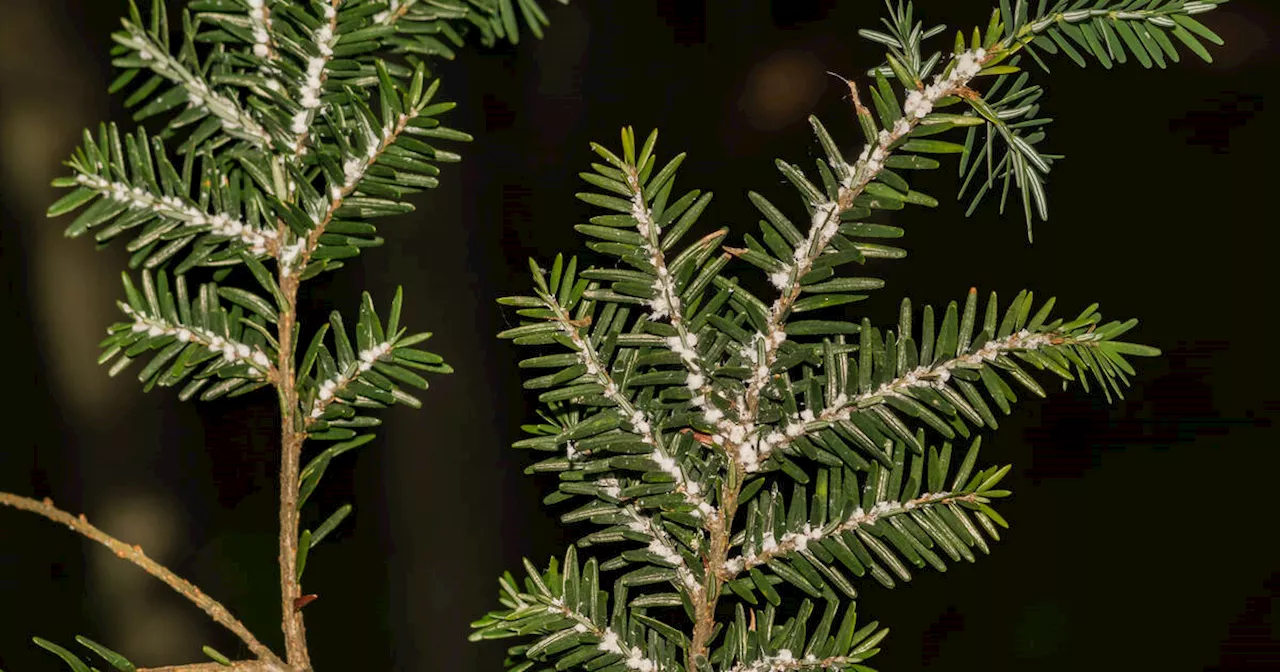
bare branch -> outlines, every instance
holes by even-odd
[[[194,585],[148,557],[140,546],[127,544],[111,536],[89,523],[83,514],[77,517],[54,506],[53,502],[47,498],[41,501],[5,492],[0,492],[0,504],[41,515],[107,547],[119,557],[135,565],[163,582],[195,604],[215,621],[239,637],[260,660],[261,670],[281,670],[286,666],[271,650],[257,640],[249,630],[220,603],[207,595]]]
[[[230,666],[215,662],[189,664],[185,665],[159,667],[155,668],[138,668],[137,672],[275,672],[282,669],[260,661],[233,661]]]

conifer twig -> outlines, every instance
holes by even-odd
[[[271,672],[278,669],[260,661],[233,661],[230,666],[215,662],[201,663],[153,668],[138,668],[137,672]]]
[[[352,510],[345,504],[313,531],[300,529],[300,509],[324,471],[301,466],[304,442],[354,435],[321,455],[324,459],[374,438],[348,427],[368,428],[377,422],[351,420],[354,408],[419,403],[399,385],[427,388],[423,373],[451,373],[441,356],[411,346],[431,336],[399,329],[401,294],[397,291],[385,329],[366,291],[352,345],[336,311],[331,318],[336,359],[323,341],[328,325],[315,331],[305,358],[297,359],[301,328],[297,307],[300,283],[381,242],[367,220],[411,211],[404,197],[437,186],[438,164],[461,158],[420,138],[467,142],[471,135],[442,125],[437,117],[454,103],[430,103],[438,87],[422,57],[453,54],[436,33],[461,47],[464,33],[477,29],[486,45],[501,37],[517,42],[519,15],[538,38],[547,20],[535,0],[512,4],[473,1],[411,12],[417,0],[316,0],[306,3],[265,0],[189,4],[182,16],[181,45],[174,49],[168,4],[154,0],[148,15],[131,2],[111,63],[124,71],[113,91],[146,71],[146,82],[126,104],[132,107],[151,97],[135,120],[187,106],[161,133],[125,132],[105,123],[97,137],[86,130],[85,144],[68,163],[75,173],[54,183],[74,190],[48,208],[52,218],[89,206],[67,230],[71,237],[101,226],[99,243],[136,228],[131,268],[143,267],[140,286],[124,275],[127,302],[118,304],[130,321],[110,326],[101,363],[113,360],[112,376],[143,354],[154,355],[139,376],[147,390],[187,381],[179,397],[209,400],[273,387],[280,405],[281,433],[278,559],[284,652],[277,657],[222,606],[133,547],[54,507],[52,503],[0,492],[0,503],[40,514],[100,543],[170,585],[243,640],[259,660],[230,661],[206,647],[213,662],[149,668],[146,672],[208,672],[225,668],[253,672],[312,672],[301,609],[317,597],[300,588],[308,552]],[[258,286],[221,286],[223,275],[188,290],[188,270],[245,264]],[[187,159],[179,172],[162,142],[171,130],[202,122],[177,150]],[[122,656],[84,638],[76,639],[118,669],[136,669]],[[88,667],[73,653],[39,637],[34,641],[78,670]],[[188,245],[193,250],[172,268],[165,264]],[[675,558],[675,545],[664,537],[660,550]],[[173,87],[153,98],[156,83],[167,80]],[[657,525],[638,513],[636,524]]]
[[[390,0],[388,3],[388,10],[378,14],[375,18],[384,25],[393,25],[402,18],[418,0]]]
[[[282,434],[280,480],[280,530],[278,563],[280,567],[282,623],[288,663],[310,670],[303,617],[300,610],[295,608],[295,599],[301,596],[297,567],[299,511],[298,506],[301,450],[306,437],[305,429],[299,416],[293,341],[299,283],[298,275],[288,275],[288,264],[280,264],[279,282],[286,299],[286,305],[280,316],[278,338],[280,342],[277,385],[281,403]]]
[[[0,491],[0,504],[37,514],[67,526],[71,530],[108,548],[120,558],[130,562],[160,580],[193,603],[218,623],[240,638],[259,659],[255,667],[243,667],[242,670],[285,670],[284,664],[272,651],[256,639],[250,631],[220,603],[202,592],[199,588],[148,557],[140,546],[127,544],[109,535],[87,521],[83,514],[77,517],[56,507],[48,497],[42,501]],[[163,670],[193,668],[159,668]]]
[[[998,3],[985,30],[961,31],[949,51],[921,52],[921,42],[946,29],[915,20],[911,0],[888,0],[887,32],[863,30],[858,34],[889,48],[866,91],[840,75],[867,145],[850,161],[817,117],[809,117],[824,155],[817,161],[821,182],[784,160],[776,163],[806,203],[807,228],[755,191],[748,195],[761,214],[760,233],[739,246],[722,245],[727,227],[683,244],[711,197],[693,189],[679,197],[672,186],[684,152],[661,164],[653,154],[657,130],[640,143],[631,126],[622,128],[620,152],[592,143],[602,161],[579,175],[595,189],[575,196],[607,212],[573,228],[593,240],[587,248],[614,261],[580,269],[580,258],[558,255],[549,273],[533,259],[534,295],[500,298],[525,319],[498,335],[519,345],[564,347],[567,351],[524,358],[520,368],[553,370],[525,381],[546,406],[513,447],[558,453],[527,471],[559,473],[559,484],[546,505],[582,498],[561,520],[599,525],[541,569],[526,559],[524,588],[510,572],[499,579],[501,607],[473,623],[472,641],[532,636],[531,644],[508,649],[508,666],[645,672],[787,672],[862,668],[888,632],[875,622],[859,627],[855,581],[867,576],[890,588],[926,565],[945,572],[947,562],[973,561],[1008,525],[992,503],[1012,493],[998,486],[1012,466],[977,467],[982,429],[999,427],[996,412],[1011,414],[1015,382],[1038,398],[1046,395],[1025,365],[1118,397],[1136,371],[1126,358],[1159,356],[1157,348],[1119,340],[1138,320],[1104,322],[1094,303],[1072,320],[1051,318],[1055,298],[1037,305],[1025,289],[1002,312],[995,292],[981,312],[976,288],[940,316],[927,304],[917,326],[911,300],[903,299],[896,327],[879,329],[870,320],[806,314],[859,301],[885,280],[841,274],[837,266],[906,256],[906,250],[872,241],[903,236],[903,228],[870,222],[873,211],[939,205],[894,170],[931,170],[942,165],[929,154],[960,154],[961,191],[980,183],[969,213],[988,192],[1017,188],[1028,223],[1048,216],[1043,182],[1057,156],[1040,152],[1039,94],[1014,56],[1022,50],[1039,62],[1030,45],[1084,63],[1084,52],[1109,68],[1129,51],[1146,68],[1178,60],[1172,37],[1208,61],[1204,44],[1223,40],[1193,18],[1229,0],[1135,3],[1123,0],[1082,3]],[[771,304],[727,267],[737,259],[760,269],[777,292]],[[578,549],[621,542],[637,545],[581,560]],[[929,138],[961,127],[965,144]],[[689,484],[704,494],[706,509],[692,505]],[[957,437],[970,440],[963,458],[952,449]],[[612,597],[600,577],[617,571]],[[978,77],[995,78],[989,88],[973,83]],[[688,627],[672,623],[681,607]]]

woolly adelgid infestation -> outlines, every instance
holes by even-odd
[[[582,269],[576,258],[557,257],[549,270],[532,261],[533,295],[503,298],[525,321],[500,335],[537,351],[519,366],[549,372],[525,381],[546,407],[516,447],[551,453],[528,471],[557,473],[560,483],[545,503],[572,506],[560,520],[594,527],[544,570],[526,561],[524,579],[501,578],[500,608],[473,623],[473,639],[528,637],[508,650],[509,670],[784,672],[794,670],[863,670],[888,631],[856,613],[857,584],[868,577],[888,587],[910,578],[912,568],[937,567],[986,554],[1006,522],[992,506],[1008,466],[979,466],[980,434],[1017,400],[1014,384],[1043,396],[1032,368],[1119,396],[1133,370],[1126,357],[1158,355],[1156,349],[1119,340],[1137,320],[1104,322],[1093,305],[1071,318],[1054,317],[1054,304],[1022,291],[1002,308],[994,295],[980,303],[976,289],[939,311],[903,301],[897,327],[884,329],[848,316],[847,307],[885,283],[856,273],[906,253],[889,243],[905,231],[873,221],[874,212],[937,202],[912,188],[903,173],[940,167],[933,154],[958,154],[962,189],[974,206],[991,191],[1020,200],[1030,236],[1032,220],[1048,216],[1044,182],[1055,158],[1039,150],[1047,121],[1038,117],[1040,92],[1023,62],[1060,52],[1073,60],[1165,67],[1184,48],[1209,59],[1202,41],[1221,41],[1193,17],[1223,3],[1175,0],[1002,0],[985,27],[957,34],[950,53],[922,51],[927,40],[945,30],[916,22],[911,3],[890,3],[885,32],[865,30],[860,34],[887,47],[886,63],[870,72],[868,107],[856,81],[848,82],[866,145],[851,162],[817,119],[810,119],[826,158],[818,161],[816,180],[783,160],[777,166],[799,193],[803,209],[790,214],[760,194],[749,194],[764,219],[740,247],[725,246],[727,228],[687,241],[712,195],[673,187],[683,153],[664,163],[655,158],[656,131],[641,142],[624,128],[619,152],[592,145],[602,161],[581,177],[596,189],[579,197],[607,212],[576,228],[605,261]],[[776,295],[761,297],[738,282],[741,261],[765,274]]]
[[[90,235],[100,244],[126,237],[132,273],[124,273],[124,321],[110,327],[101,358],[113,375],[144,359],[138,378],[147,388],[179,386],[181,398],[217,399],[271,386],[277,393],[282,421],[278,569],[264,561],[262,572],[278,572],[285,651],[280,656],[259,641],[224,605],[129,545],[45,501],[0,492],[0,504],[43,515],[93,540],[168,584],[241,639],[253,658],[236,662],[205,646],[213,663],[170,666],[165,670],[204,670],[219,663],[247,672],[305,672],[312,669],[301,609],[316,599],[300,587],[310,553],[352,511],[349,504],[330,512],[302,511],[334,459],[371,441],[379,420],[370,412],[395,404],[419,404],[405,388],[427,388],[425,375],[451,372],[440,356],[417,348],[430,334],[410,334],[400,323],[402,299],[399,291],[381,315],[367,292],[353,319],[335,311],[320,328],[298,324],[297,303],[301,284],[382,242],[371,220],[413,211],[408,196],[438,185],[439,165],[460,160],[448,147],[472,138],[440,122],[454,104],[436,100],[439,82],[430,76],[429,60],[453,57],[468,35],[489,46],[499,39],[517,41],[521,24],[538,37],[547,20],[538,0],[190,0],[172,28],[166,2],[154,0],[145,16],[135,4],[114,36],[113,65],[121,72],[110,89],[129,92],[126,103],[153,131],[121,132],[113,123],[88,133],[68,164],[74,174],[54,183],[73,190],[48,209],[50,217],[79,212],[66,231],[70,237]],[[118,671],[137,669],[125,656],[81,636],[78,642]],[[89,669],[78,653],[37,637],[35,641],[78,671]],[[310,442],[328,442],[304,457]]]

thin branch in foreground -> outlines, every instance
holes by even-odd
[[[78,517],[55,507],[50,499],[46,498],[42,501],[0,491],[0,504],[37,514],[67,526],[71,530],[108,548],[119,557],[130,562],[163,582],[197,606],[214,620],[239,637],[261,661],[254,663],[260,667],[242,667],[243,670],[283,670],[287,667],[271,650],[256,639],[251,632],[220,603],[204,593],[197,587],[145,555],[140,546],[127,544],[111,536],[89,523],[82,514]],[[185,666],[177,668],[158,668],[162,670],[192,669],[196,671],[203,668]]]
[[[233,661],[230,666],[216,662],[198,663],[183,665],[152,668],[138,668],[137,672],[271,672],[280,669],[261,661]]]

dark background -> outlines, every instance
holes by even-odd
[[[858,308],[889,322],[902,295],[941,306],[975,285],[1008,298],[1025,286],[1071,313],[1096,300],[1109,317],[1142,319],[1133,339],[1161,347],[1165,357],[1143,362],[1128,398],[1113,406],[1075,389],[1020,404],[987,443],[986,459],[1015,464],[1005,514],[1013,526],[988,559],[918,576],[892,592],[863,581],[860,614],[891,626],[879,669],[1081,670],[1280,670],[1280,568],[1275,551],[1275,484],[1280,465],[1271,431],[1280,406],[1274,350],[1276,185],[1266,166],[1276,149],[1277,54],[1277,5],[1269,0],[1236,0],[1202,19],[1227,39],[1211,66],[1189,56],[1168,71],[1078,69],[1065,59],[1053,60],[1044,107],[1056,123],[1047,145],[1068,155],[1050,180],[1051,216],[1028,245],[1020,216],[985,207],[968,220],[949,197],[934,212],[914,207],[887,218],[907,229],[908,260],[874,265],[889,286]],[[362,287],[384,305],[398,283],[406,286],[406,323],[438,332],[431,344],[459,373],[435,380],[421,411],[390,410],[378,441],[331,469],[308,521],[349,500],[356,512],[310,559],[306,587],[321,598],[306,609],[313,656],[319,670],[500,670],[502,643],[467,644],[468,622],[496,604],[496,575],[528,555],[541,565],[573,538],[539,502],[551,482],[521,475],[531,456],[507,448],[535,407],[520,388],[516,349],[492,335],[513,321],[492,300],[527,287],[526,257],[582,250],[570,227],[594,213],[575,198],[593,139],[614,146],[621,124],[662,128],[661,155],[690,151],[679,182],[718,193],[702,227],[732,223],[741,236],[758,218],[744,194],[755,189],[798,213],[793,192],[771,165],[775,156],[808,166],[821,154],[804,118],[816,112],[851,153],[860,137],[832,70],[852,76],[882,56],[854,32],[877,22],[884,8],[873,1],[576,2],[552,7],[548,39],[492,50],[468,49],[441,68],[443,97],[460,102],[450,124],[478,137],[414,214],[382,225],[387,244],[305,290],[309,318],[332,306],[354,314]],[[147,551],[224,602],[270,645],[279,645],[275,565],[275,405],[270,394],[211,404],[180,404],[171,390],[142,394],[131,373],[112,380],[94,362],[102,329],[115,319],[123,245],[98,253],[41,216],[81,128],[105,118],[126,119],[119,99],[107,98],[109,33],[126,6],[119,0],[0,0],[0,192],[4,395],[0,490],[47,497]],[[43,518],[0,509],[0,668],[13,672],[59,669],[57,661],[29,643],[34,634],[69,645],[83,633],[151,666],[199,660],[205,642],[236,658],[244,648],[161,584]],[[927,19],[959,28],[985,23],[991,2],[920,1]],[[919,177],[918,188],[944,198],[957,187],[951,170]]]

